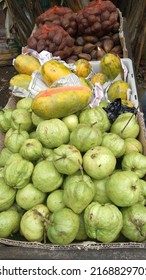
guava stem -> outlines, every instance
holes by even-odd
[[[18,124],[18,134],[20,134],[20,124]]]
[[[97,121],[93,123],[92,122],[91,127],[92,127],[97,124]]]
[[[41,213],[36,209],[32,210],[39,216],[42,218],[42,222],[50,223],[49,222],[49,220],[48,220],[51,214],[50,211],[45,218],[42,214],[43,213]]]
[[[78,159],[79,164],[79,168],[83,179],[84,172],[83,171],[83,167]]]
[[[46,245],[47,240],[46,242],[47,237],[46,228],[44,231],[43,241]]]
[[[135,114],[134,112],[131,117],[130,117],[128,121],[124,127],[121,131],[121,133],[123,133],[125,129],[128,125]]]
[[[63,156],[55,160],[53,160],[54,162],[58,161],[62,159],[64,159],[68,156],[64,155]]]

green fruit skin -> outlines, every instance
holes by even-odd
[[[35,187],[41,191],[44,192],[50,192],[60,187],[63,181],[63,175],[58,172],[53,163],[46,160],[44,160],[39,162],[35,165],[34,170],[32,176],[32,181]]]
[[[64,122],[59,119],[52,119],[50,120],[46,120],[39,123],[36,129],[37,135],[39,140],[42,144],[44,146],[47,148],[54,148],[58,147],[62,144],[64,144],[68,142],[69,140],[69,131],[67,127]]]
[[[88,239],[88,236],[86,232],[84,218],[84,211],[80,214],[79,215],[80,223],[78,232],[77,233],[77,234],[75,239],[79,241],[84,241]]]
[[[14,109],[11,116],[11,127],[15,130],[19,129],[20,131],[25,130],[29,132],[32,127],[31,113],[26,109],[21,108],[19,109]]]
[[[84,174],[85,175],[75,175],[77,174],[66,177],[64,180],[63,187],[64,190],[63,195],[63,200],[66,206],[71,209],[77,214],[80,214],[87,206],[93,199],[95,192],[95,191],[94,185],[90,177]]]
[[[139,178],[143,178],[146,173],[146,156],[138,152],[133,152],[129,153],[125,155],[124,156],[122,160],[121,166],[122,164],[122,170],[127,171],[134,171],[137,175]]]
[[[0,153],[0,167],[4,167],[7,161],[10,157],[12,154],[12,153],[8,148],[4,147]]]
[[[17,211],[9,210],[7,210],[0,213],[0,238],[8,238],[11,234],[15,233],[19,230],[20,220],[20,216]]]
[[[84,214],[85,228],[88,236],[93,239],[96,239],[101,242],[105,243],[109,243],[114,241],[117,237],[122,229],[123,223],[122,215],[119,209],[114,204],[108,203],[104,204],[104,205],[97,202],[91,202],[86,208],[84,212]]]
[[[57,189],[59,190],[52,191],[48,196],[46,202],[46,204],[50,212],[52,212],[52,213],[65,207],[65,205],[63,201],[63,190],[61,189]]]
[[[137,203],[132,206],[126,208],[122,208],[121,210],[123,217],[123,227],[121,231],[122,234],[131,241],[136,242],[141,242],[145,240],[146,240],[146,207],[143,205],[139,203]]]
[[[108,132],[110,133],[105,133],[102,138],[102,142],[101,145],[108,148],[112,151],[116,158],[119,158],[124,155],[126,149],[126,145],[124,139],[123,139],[118,135],[114,133],[112,133]],[[114,146],[113,144],[114,142]]]
[[[72,115],[67,116],[62,119],[62,120],[67,126],[70,132],[74,130],[77,126],[79,121],[78,122],[78,118],[76,114],[72,114]]]
[[[79,215],[75,214],[71,209],[65,207],[65,208],[59,210],[54,212],[53,213],[50,217],[49,222],[50,220],[50,224],[48,225],[47,236],[51,243],[58,244],[62,245],[69,244],[75,239],[79,229],[80,219],[79,220]]]
[[[4,169],[4,179],[7,184],[15,189],[19,189],[24,187],[29,183],[34,167],[32,163],[26,160],[22,159],[14,159],[6,165]],[[11,159],[10,157],[9,161]]]
[[[31,106],[32,102],[32,98],[30,97],[26,97],[21,99],[17,102],[16,107],[18,109],[25,109],[29,111],[30,113],[32,111]]]
[[[5,132],[9,131],[8,130],[11,126],[11,117],[13,110],[14,109],[4,109],[0,111],[0,131]]]
[[[71,175],[75,173],[75,172],[79,170],[82,163],[82,156],[80,152],[75,146],[67,144],[63,144],[58,147],[59,148],[54,149],[54,155],[53,160],[54,165],[58,171],[58,172],[62,174]]]
[[[93,108],[88,108],[82,111],[79,116],[79,121],[80,123],[84,123],[88,124],[93,125],[99,129],[102,131],[100,132],[106,132],[110,130],[111,124],[104,109],[98,106]]]
[[[97,146],[95,147],[90,149],[84,154],[83,159],[83,167],[86,172],[91,178],[96,179],[102,179],[110,175],[114,170],[116,166],[116,159],[114,155],[108,148],[101,146]]]
[[[31,138],[27,139],[26,139],[23,143],[21,147],[19,152],[22,157],[27,160],[33,161],[37,160],[41,157],[42,153],[43,146],[42,145],[39,140],[35,139],[29,139]]]
[[[0,211],[3,211],[9,209],[13,204],[15,200],[16,194],[16,190],[15,190],[6,184],[5,180],[3,179],[5,178],[0,177]]]
[[[40,122],[44,120],[45,119],[43,119],[37,115],[33,112],[31,114],[32,122],[35,127],[37,127],[37,126]]]
[[[47,218],[49,214],[49,210],[48,209],[45,205],[41,204],[39,204],[34,207],[30,209],[24,213],[21,219],[20,226],[20,231],[23,236],[29,241],[41,241],[39,242],[43,241],[44,235],[44,218]]]
[[[109,176],[109,177],[106,183],[106,191],[107,195],[112,202],[113,203],[119,207],[128,207],[138,202],[141,196],[142,192],[141,183],[140,185],[139,179],[135,172],[129,171],[118,171]]]
[[[129,137],[130,138],[127,138],[125,139],[125,143],[126,147],[125,154],[129,153],[133,151],[137,151],[138,152],[143,153],[143,148],[142,144],[138,139]]]
[[[106,190],[106,183],[108,179],[108,177],[105,178],[100,180],[93,179],[93,181],[95,189],[95,194],[93,200],[95,202],[99,202],[100,204],[111,203],[111,201],[107,195]]]
[[[92,126],[88,124],[79,124],[70,134],[70,143],[75,146],[81,152],[85,152],[91,148],[100,145],[102,141],[102,132],[96,127]]]
[[[35,205],[40,204],[44,202],[45,202],[46,194],[35,188],[32,183],[30,183],[23,188],[18,190],[16,194],[16,201],[18,205],[19,206],[23,209],[28,210],[35,206]]]
[[[14,130],[11,128],[10,128],[5,135],[5,137],[4,141],[5,147],[6,147],[13,153],[18,153],[24,141],[29,138],[29,135],[27,131],[24,131]]]
[[[139,125],[136,119],[135,115],[129,112],[126,112],[118,116],[114,122],[111,127],[110,132],[117,134],[122,138],[125,139],[131,137],[136,138],[138,136],[140,129]]]

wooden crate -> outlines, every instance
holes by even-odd
[[[6,50],[4,51],[0,51],[0,66],[12,65],[13,58],[14,58],[18,55],[18,51],[16,50]]]

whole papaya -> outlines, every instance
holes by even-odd
[[[92,69],[92,67],[90,63],[90,62],[85,59],[78,59],[75,63],[75,68],[76,66],[75,73],[78,77],[81,77],[86,78],[90,73]]]
[[[41,68],[41,73],[43,78],[45,82],[48,86],[52,85],[54,82],[62,77],[66,76],[72,73],[73,72],[62,63],[58,61],[52,59],[44,63]]]
[[[62,118],[77,112],[81,110],[89,104],[93,97],[93,93],[91,89],[89,87],[83,86],[65,86],[61,87],[51,88],[41,92],[34,97],[32,103],[32,110],[35,114],[44,119],[58,118]]]
[[[15,86],[23,88],[27,90],[29,86],[31,80],[31,76],[26,74],[18,74],[14,76],[10,79],[10,86]]]
[[[119,74],[121,77],[121,79],[124,79],[124,70],[123,70],[121,62],[119,57],[118,56],[111,53],[106,53],[101,59],[100,64],[102,73],[103,73],[107,76],[109,80],[114,80]]]
[[[21,54],[17,56],[14,61],[14,68],[19,72],[17,73],[31,75],[35,70],[39,70],[41,66],[40,62],[34,57],[27,54]]]

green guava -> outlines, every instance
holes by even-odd
[[[141,196],[142,192],[142,188],[138,178],[137,174],[131,171],[118,171],[110,175],[106,183],[106,191],[107,195],[112,202],[113,203],[118,206],[121,207],[128,207],[138,202]]]
[[[31,116],[33,125],[36,127],[37,127],[37,125],[41,122],[45,120],[43,119],[37,115],[32,111]]]
[[[14,130],[11,128],[6,132],[4,140],[5,147],[7,147],[10,151],[14,153],[18,153],[24,141],[29,138],[29,135],[27,131],[19,131],[19,128],[18,130]]]
[[[11,206],[12,206],[15,200],[16,194],[16,190],[15,190],[6,184],[6,183],[3,177],[0,177],[0,212],[6,210]]]
[[[110,175],[114,170],[116,166],[116,158],[112,152],[109,148],[101,146],[96,146],[96,147],[89,149],[83,156],[83,167],[86,172],[91,178],[96,179],[102,179]]]
[[[45,148],[43,145],[42,149],[42,153],[40,158],[38,159],[37,163],[41,161],[46,159],[47,160],[53,162],[54,158],[54,150],[50,148]]]
[[[49,194],[47,198],[46,203],[47,206],[50,211],[51,212],[55,212],[53,211],[59,210],[65,207],[65,205],[63,201],[63,191],[62,189],[58,189],[54,191],[53,191]]]
[[[82,156],[80,152],[75,146],[67,144],[63,144],[58,147],[59,148],[54,149],[54,154],[53,161],[54,165],[58,171],[59,172],[63,174],[70,175],[74,174],[74,173],[80,169],[82,162]]]
[[[139,178],[143,178],[146,173],[146,156],[138,152],[131,152],[125,155],[124,156],[121,163],[122,169],[122,170],[126,171],[130,171],[130,170],[134,172],[138,175]]]
[[[7,161],[10,157],[12,154],[12,152],[7,148],[5,147],[1,150],[0,155],[0,167],[4,167]]]
[[[111,127],[110,132],[117,134],[122,138],[124,139],[129,137],[136,138],[138,136],[140,129],[138,122],[135,115],[133,113],[129,112],[125,112],[121,114],[120,114],[113,123]]]
[[[52,213],[50,217],[47,232],[47,236],[51,243],[63,245],[69,244],[75,239],[79,229],[80,219],[79,220],[79,215],[75,214],[71,209],[65,207]]]
[[[11,126],[11,117],[13,110],[14,109],[8,109],[4,108],[6,109],[0,110],[0,131],[5,132],[9,130]]]
[[[60,146],[60,145],[68,143],[69,139],[69,134],[70,134],[67,126],[66,125],[62,120],[58,119],[49,119],[51,120],[46,120],[39,123],[36,129],[37,134],[40,141],[46,148],[55,148]]]
[[[90,125],[94,125],[96,127],[102,131],[100,132],[106,132],[110,130],[111,124],[106,113],[104,109],[98,106],[93,108],[88,108],[82,111],[79,116],[79,122],[81,123],[85,123]]]
[[[18,109],[25,109],[29,111],[30,112],[32,112],[31,106],[32,102],[32,98],[30,97],[24,97],[26,98],[22,98],[17,102],[16,107]]]
[[[45,222],[48,218],[49,214],[49,210],[48,209],[45,205],[41,204],[39,204],[26,211],[23,215],[21,219],[20,226],[20,231],[22,235],[26,238],[26,240],[34,242],[35,241],[40,241],[40,242],[44,240],[45,230]]]
[[[88,236],[86,232],[84,218],[84,210],[83,212],[79,214],[80,224],[79,225],[79,229],[75,238],[76,240],[80,241],[84,241],[88,239]]]
[[[30,139],[26,139],[23,143],[19,151],[20,154],[24,159],[32,161],[38,160],[41,156],[42,155],[42,151],[43,147],[40,141],[36,139],[32,139],[28,138]]]
[[[101,242],[105,243],[109,243],[114,241],[118,236],[121,230],[123,225],[123,221],[122,214],[118,208],[118,207],[113,204],[109,203],[104,204],[104,205],[97,202],[91,202],[87,207],[84,212],[84,214],[85,228],[88,236],[93,239],[96,239]]]
[[[14,109],[11,116],[11,126],[14,130],[18,130],[19,129],[20,131],[25,130],[29,132],[31,130],[32,126],[31,113],[26,109],[21,108],[19,109]]]
[[[104,178],[99,180],[95,179],[93,179],[93,181],[95,189],[95,194],[93,200],[93,201],[97,202],[96,201],[100,203],[100,204],[111,203],[111,201],[107,195],[106,190],[106,183],[108,179],[108,177],[106,177]]]
[[[16,201],[17,205],[18,205],[23,209],[28,210],[38,204],[40,204],[44,202],[46,197],[46,194],[35,188],[32,183],[30,183],[23,188],[18,190],[16,194]]]
[[[21,158],[21,156],[16,156],[12,158],[12,155],[7,162],[4,168],[4,179],[6,183],[7,184],[15,189],[19,189],[24,187],[29,183],[34,167],[32,163],[31,162]]]
[[[123,226],[121,231],[123,235],[131,241],[136,242],[141,242],[146,240],[146,207],[140,203],[137,203],[129,207],[122,208],[121,211],[123,218]]]
[[[44,192],[50,192],[60,187],[63,181],[63,175],[58,172],[53,163],[47,160],[42,160],[35,165],[34,170],[32,176],[32,181],[35,187],[41,191]]]
[[[95,192],[94,185],[92,180],[88,175],[84,174],[74,174],[69,176],[68,176],[64,179],[63,186],[63,199],[64,203],[68,208],[72,209],[75,213],[80,214],[87,206],[93,199]]]
[[[49,161],[53,161],[54,155],[54,150],[52,149],[47,148],[43,147],[42,156],[43,159],[47,159]]]
[[[143,152],[143,148],[142,144],[138,139],[134,138],[129,137],[131,138],[126,138],[125,141],[126,147],[125,154],[135,151],[141,153]]]
[[[67,116],[63,118],[62,119],[62,120],[67,126],[70,132],[74,130],[77,126],[79,121],[78,118],[79,117],[75,114],[73,114],[68,116]]]
[[[29,138],[34,139],[38,139],[36,131],[33,131],[29,133]]]
[[[80,152],[85,152],[91,148],[100,145],[102,141],[102,134],[101,130],[96,127],[96,126],[88,124],[78,124],[76,128],[70,133],[70,143],[76,147]]]
[[[11,210],[7,209],[9,210],[3,211],[0,213],[0,238],[7,238],[11,236],[11,235],[15,233],[19,230],[20,222],[20,216],[18,212],[10,209]]]
[[[125,142],[124,139],[123,139],[118,135],[114,133],[108,132],[110,133],[104,133],[103,138],[102,136],[102,141],[101,145],[108,148],[112,151],[116,158],[119,158],[124,155],[126,148]]]

